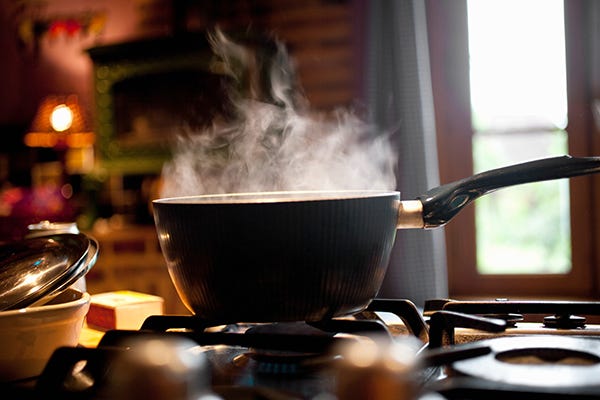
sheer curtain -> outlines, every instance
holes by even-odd
[[[398,154],[397,185],[403,199],[411,199],[431,188],[439,185],[433,102],[429,64],[425,4],[424,0],[383,0],[365,2],[367,23],[366,32],[366,70],[365,95],[372,122],[383,129],[393,131]],[[388,272],[378,298],[404,298],[412,300],[420,308],[426,299],[448,296],[444,235],[442,228],[430,230],[398,230]]]

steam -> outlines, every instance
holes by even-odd
[[[213,50],[219,61],[217,67],[230,78],[231,85],[228,94],[233,114],[227,118],[215,118],[213,124],[200,132],[189,132],[177,139],[172,158],[163,168],[161,197],[172,197],[205,194],[291,190],[319,190],[368,189],[393,190],[396,184],[394,170],[396,157],[387,134],[383,134],[348,110],[337,110],[331,116],[312,113],[295,79],[294,66],[283,45],[275,40],[267,51],[259,51],[234,43],[219,30],[209,37]]]

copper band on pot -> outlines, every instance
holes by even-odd
[[[425,224],[422,216],[423,214],[423,206],[420,200],[407,200],[403,201],[399,201],[398,210],[397,229],[404,229],[415,228],[420,229],[425,228]]]

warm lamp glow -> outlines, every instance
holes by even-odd
[[[62,132],[70,128],[73,122],[73,113],[69,107],[65,104],[60,104],[54,108],[50,116],[50,123],[53,129],[58,132]]]
[[[81,148],[92,146],[95,141],[95,136],[88,127],[77,98],[74,94],[67,96],[48,96],[41,102],[31,126],[30,132],[25,135],[24,141],[27,146],[32,147],[58,147]]]

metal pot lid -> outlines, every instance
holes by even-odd
[[[95,262],[98,249],[98,245],[95,240],[83,234],[73,234],[69,233],[30,238],[8,243],[0,244],[0,310],[21,308],[29,306],[48,296],[57,294],[71,285],[86,273]]]

